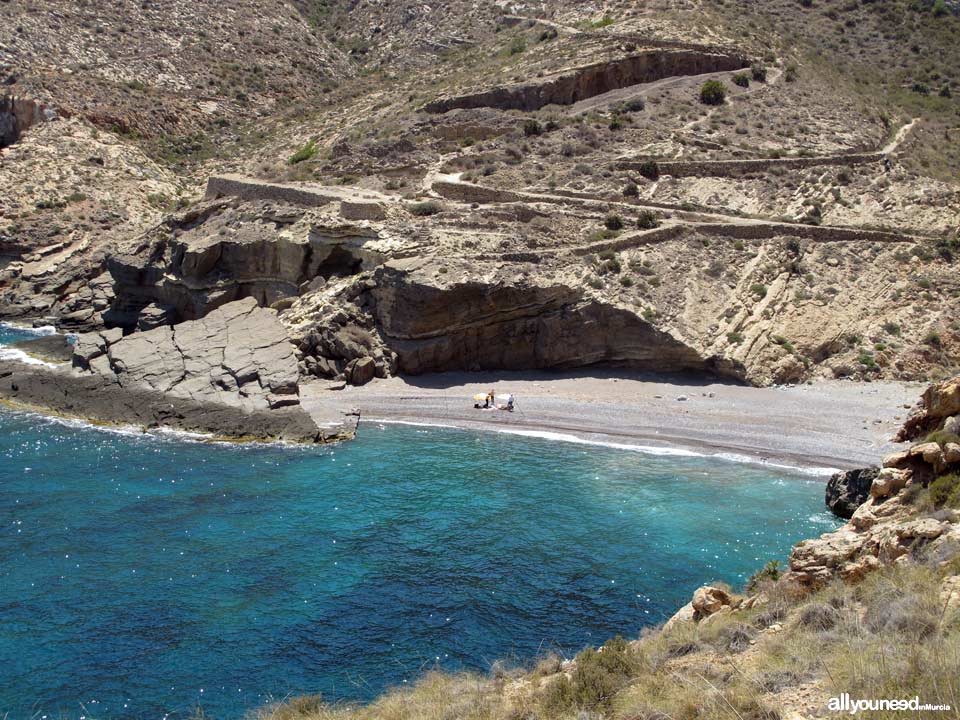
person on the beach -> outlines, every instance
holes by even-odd
[[[486,408],[495,407],[494,400],[495,402],[494,389],[490,389],[487,394],[485,403],[484,407]]]

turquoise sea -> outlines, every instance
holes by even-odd
[[[524,664],[549,649],[570,654],[615,635],[636,636],[644,626],[661,622],[687,601],[695,587],[715,579],[738,585],[769,558],[785,558],[794,542],[837,526],[823,505],[823,478],[697,456],[664,456],[517,436],[364,422],[357,441],[326,448],[225,445],[87,427],[0,409],[0,717],[174,718],[188,716],[200,705],[209,717],[237,719],[248,709],[295,693],[321,692],[330,699],[369,700],[387,686],[413,681],[429,668],[486,670],[498,658]],[[0,342],[22,333],[0,328]]]

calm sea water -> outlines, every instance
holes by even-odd
[[[432,667],[485,669],[498,658],[528,661],[547,649],[569,653],[663,620],[685,602],[697,586],[713,579],[738,584],[769,558],[785,558],[792,543],[836,526],[823,507],[822,480],[708,458],[658,456],[515,436],[365,423],[357,441],[330,449],[218,445],[75,426],[0,409],[0,711],[12,720],[39,715],[112,718],[180,717],[201,705],[213,718],[239,718],[245,710],[292,693],[321,692],[330,699],[367,699]]]

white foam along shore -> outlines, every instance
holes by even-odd
[[[0,344],[0,360],[15,360],[25,364],[52,367],[57,367],[57,363],[52,363],[32,356],[20,349]],[[5,328],[19,332],[25,333],[33,337],[43,337],[57,334],[56,328],[52,326],[31,327],[5,321],[0,321],[0,328]]]
[[[5,328],[34,335],[38,337],[52,335],[57,333],[56,327],[49,325],[36,327],[23,325],[7,321],[0,321],[0,328]]]
[[[825,478],[840,470],[836,467],[799,465],[775,462],[770,460],[745,454],[722,452],[708,452],[678,447],[631,444],[583,437],[568,433],[562,433],[543,430],[533,430],[502,428],[468,427],[463,425],[429,422],[419,422],[378,417],[370,417],[368,422],[390,425],[400,425],[440,429],[454,429],[468,431],[492,432],[539,439],[606,448],[662,457],[688,457],[711,458],[734,463],[766,467],[807,476]]]
[[[328,392],[321,383],[301,386],[302,405],[318,420],[333,417],[348,409],[360,409],[363,419],[495,431],[660,455],[692,455],[771,466],[826,478],[832,471],[878,464],[880,457],[894,448],[891,440],[907,411],[919,396],[923,386],[918,383],[822,381],[807,386],[758,388],[704,379],[643,375],[621,370],[592,369],[568,372],[458,373],[376,380],[364,386]],[[491,390],[516,395],[516,412],[474,409],[473,395]]]

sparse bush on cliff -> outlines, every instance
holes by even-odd
[[[620,231],[624,226],[623,219],[618,215],[614,213],[609,213],[604,220],[604,224],[607,229],[613,231]]]
[[[930,502],[934,508],[950,507],[951,508],[960,509],[960,473],[953,473],[942,475],[931,482],[928,488],[928,493]]]
[[[780,567],[780,562],[777,560],[771,560],[766,563],[763,568],[757,571],[748,579],[746,587],[749,592],[757,590],[763,583],[778,580],[781,574]],[[731,343],[738,344],[743,341],[743,336],[738,333],[728,333],[728,339]]]
[[[544,708],[550,712],[561,713],[572,708],[587,710],[604,710],[610,708],[618,692],[629,684],[633,677],[642,671],[640,659],[624,639],[618,636],[604,644],[599,650],[588,648],[576,656],[576,666],[570,677],[561,675],[546,687],[543,697]]]
[[[637,184],[633,182],[629,182],[623,187],[622,194],[626,197],[637,197],[639,193]]]
[[[528,137],[541,135],[543,131],[539,122],[534,119],[529,119],[525,121],[523,128],[524,135]]]
[[[443,210],[440,204],[434,201],[423,201],[425,202],[414,203],[408,207],[410,213],[417,216],[429,216],[437,214]]]
[[[526,51],[527,47],[526,40],[521,36],[516,36],[511,42],[508,49],[508,54],[513,55],[520,54]]]
[[[659,167],[655,160],[647,160],[640,164],[639,171],[640,175],[650,180],[657,180],[660,174]]]
[[[738,86],[745,88],[749,87],[750,81],[750,76],[747,72],[742,72],[734,75],[732,79],[733,83]]]
[[[701,103],[709,105],[720,105],[724,103],[726,96],[726,90],[722,82],[718,80],[707,80],[701,87],[699,97]]]
[[[643,210],[638,214],[637,223],[637,227],[644,230],[655,229],[660,225],[656,214],[650,210]]]
[[[761,82],[766,82],[767,72],[766,66],[763,63],[757,62],[752,64],[751,69],[751,76],[754,81]]]
[[[310,140],[293,154],[288,158],[288,163],[292,165],[297,164],[312,159],[318,154],[319,150],[314,140]]]

